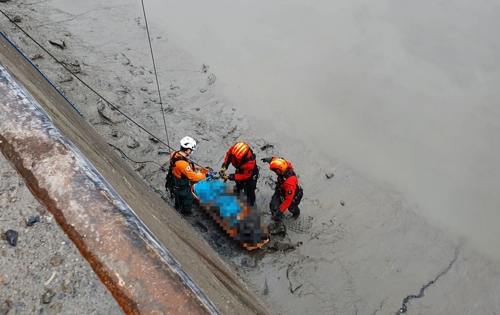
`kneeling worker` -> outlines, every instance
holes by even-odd
[[[300,216],[300,208],[297,206],[300,204],[303,194],[303,190],[298,183],[298,179],[294,171],[292,164],[284,159],[275,157],[267,157],[261,159],[261,161],[270,164],[270,170],[277,174],[277,184],[269,206],[272,214],[272,218],[275,222],[279,222],[282,220],[283,216],[287,209],[292,213],[292,218],[295,219]]]
[[[207,176],[208,170],[204,169],[189,162],[187,158],[196,148],[196,142],[193,138],[186,136],[180,140],[180,150],[172,152],[170,156],[170,168],[173,174],[171,186],[171,191],[173,192],[175,199],[175,208],[180,211],[182,215],[191,215],[194,198],[191,192],[191,182],[196,182],[205,179]]]

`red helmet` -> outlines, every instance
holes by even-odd
[[[286,160],[279,158],[274,158],[270,163],[270,170],[273,171],[278,174],[283,174],[286,170],[288,168],[288,164]]]
[[[246,143],[242,142],[237,142],[239,143],[234,144],[232,148],[231,153],[236,159],[240,160],[244,158],[246,156],[250,149],[248,145]]]

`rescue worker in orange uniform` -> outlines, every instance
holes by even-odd
[[[292,213],[292,219],[297,219],[300,215],[300,210],[299,205],[303,196],[303,190],[299,184],[298,179],[291,163],[282,158],[274,157],[261,158],[261,161],[270,164],[270,170],[277,174],[277,183],[274,194],[269,205],[272,214],[272,218],[275,222],[279,222],[282,220],[287,209]]]
[[[180,140],[180,150],[172,152],[170,156],[170,168],[173,174],[173,181],[171,185],[171,190],[173,193],[175,200],[175,208],[180,211],[181,214],[188,216],[192,214],[192,207],[194,200],[194,198],[191,192],[191,186],[192,182],[196,182],[205,179],[208,173],[208,170],[195,165],[191,162],[189,162],[187,158],[196,148],[196,142],[193,138],[186,136]]]
[[[254,206],[256,198],[255,192],[256,188],[257,180],[259,176],[259,170],[256,161],[256,157],[251,148],[244,142],[236,142],[227,152],[224,161],[222,164],[220,172],[221,176],[224,180],[228,180],[235,181],[236,185],[236,192],[238,193],[243,190],[247,197],[247,201],[250,206]],[[225,172],[231,163],[235,169],[235,174],[226,174]]]

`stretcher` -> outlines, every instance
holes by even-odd
[[[216,178],[208,178],[194,184],[191,189],[193,195],[200,205],[230,236],[248,250],[252,250],[260,248],[269,242],[269,235],[267,230],[262,222],[261,214],[251,207],[246,204],[230,185]]]

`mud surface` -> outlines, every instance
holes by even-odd
[[[395,314],[405,311],[410,314],[489,314],[499,310],[500,266],[498,262],[477,251],[463,238],[449,231],[437,228],[418,214],[417,206],[406,201],[403,195],[386,184],[368,178],[304,141],[300,131],[289,126],[274,108],[269,107],[269,120],[246,115],[239,100],[226,97],[210,65],[194,62],[189,53],[180,49],[158,25],[149,25],[161,91],[162,105],[159,100],[142,10],[140,2],[124,1],[88,1],[78,6],[63,1],[29,2],[14,1],[2,5],[2,10],[12,18],[19,16],[19,25],[87,84],[101,95],[92,92],[4,17],[0,16],[0,27],[42,70],[82,113],[87,121],[93,126],[166,202],[171,202],[164,192],[164,165],[168,160],[169,148],[157,138],[177,149],[177,140],[188,133],[200,142],[193,158],[201,165],[218,168],[228,147],[237,140],[247,141],[255,150],[258,158],[271,155],[281,155],[293,162],[305,191],[301,219],[287,222],[287,236],[273,237],[272,241],[264,250],[245,252],[235,244],[203,214],[187,219],[199,233],[265,302],[273,314]],[[272,193],[272,175],[260,161],[261,171],[257,195],[257,205],[265,212]],[[122,115],[117,108],[153,134],[148,134]],[[241,86],[250,93],[260,93],[250,87]],[[165,132],[163,113],[168,127],[168,141]],[[48,41],[65,44],[56,45]]]

